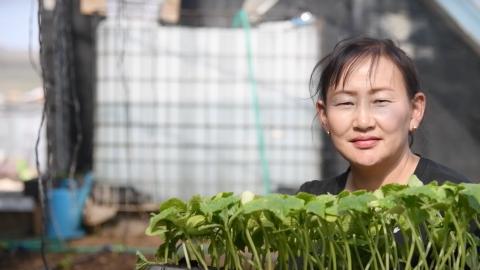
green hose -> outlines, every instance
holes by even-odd
[[[233,26],[236,27],[242,26],[245,32],[245,43],[247,51],[248,75],[251,88],[252,108],[254,113],[255,119],[255,124],[258,146],[258,150],[260,158],[261,163],[262,175],[262,180],[265,194],[270,193],[271,189],[269,165],[266,155],[265,137],[261,123],[261,117],[259,101],[256,81],[254,77],[253,59],[252,52],[251,38],[250,25],[247,13],[242,9],[236,13],[233,19]]]
[[[124,253],[128,253],[135,254],[138,250],[144,254],[154,254],[157,248],[149,247],[139,247],[127,246],[120,244],[92,245],[73,246],[69,246],[66,242],[60,240],[50,239],[47,243],[46,248],[49,253],[78,253],[87,254],[103,252]],[[0,241],[0,250],[26,250],[34,252],[40,252],[40,239],[24,239],[22,240],[6,240]]]

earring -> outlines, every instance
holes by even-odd
[[[326,130],[327,135],[330,135],[330,131],[328,130]]]
[[[417,127],[415,126],[413,126],[411,130],[412,133],[416,131]]]

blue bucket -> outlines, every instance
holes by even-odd
[[[68,186],[68,181],[76,181],[74,180],[62,180],[60,187],[55,188],[48,192],[49,206],[49,216],[47,226],[47,234],[49,238],[60,239],[70,239],[82,237],[86,232],[82,229],[82,212],[93,182],[93,175],[90,173],[85,176],[83,186],[79,188],[72,188]]]

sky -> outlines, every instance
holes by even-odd
[[[28,50],[29,42],[29,27],[32,27],[32,48],[38,51],[38,29],[36,11],[37,13],[37,0],[0,0],[0,48],[18,50]],[[474,4],[480,7],[480,0],[469,0]],[[32,14],[32,5],[34,9],[33,14]],[[29,17],[33,15],[32,18]]]
[[[32,26],[32,48],[38,51],[38,39],[37,8],[37,0],[0,0],[0,48],[12,50],[28,50],[29,44],[29,30]],[[30,26],[30,19],[32,6],[33,5],[34,9],[31,20],[32,24]]]

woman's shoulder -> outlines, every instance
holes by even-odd
[[[310,193],[316,195],[326,194],[328,193],[333,194],[337,194],[341,192],[345,187],[346,180],[347,176],[347,171],[337,176],[325,179],[326,180],[314,180],[303,183],[298,191],[299,192],[303,192]]]
[[[421,157],[414,174],[423,182],[428,183],[433,181],[437,181],[440,185],[441,184],[447,181],[455,183],[468,183],[473,182],[465,176],[458,172],[446,166],[434,161],[427,158]]]

